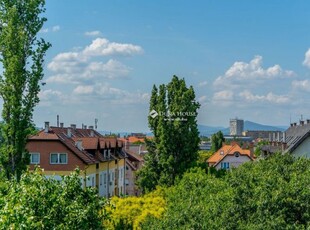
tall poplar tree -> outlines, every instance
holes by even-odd
[[[138,174],[138,185],[145,191],[149,191],[154,189],[158,185],[165,185],[169,186],[174,184],[176,178],[182,175],[186,170],[190,168],[197,159],[198,155],[199,134],[197,126],[197,111],[200,107],[199,103],[195,101],[195,93],[192,86],[187,87],[184,79],[180,79],[174,75],[171,81],[168,85],[160,85],[158,89],[155,85],[153,88],[150,103],[150,113],[148,117],[149,127],[155,138],[147,143],[148,149],[148,153],[145,159],[145,164]]]
[[[40,81],[43,77],[43,63],[45,54],[50,45],[41,38],[37,38],[37,35],[47,18],[40,17],[41,13],[45,12],[45,0],[0,0],[0,59],[3,70],[0,74],[0,94],[3,100],[3,108],[2,112],[3,124],[3,136],[4,140],[0,150],[1,155],[0,158],[1,166],[9,180],[13,176],[19,179],[22,172],[26,167],[29,162],[29,155],[25,149],[27,136],[29,135],[33,126],[32,118],[35,105],[39,102],[38,94],[40,89]]]

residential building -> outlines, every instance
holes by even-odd
[[[282,138],[272,138],[268,145],[262,146],[263,156],[267,156],[277,152],[288,153],[292,154],[297,157],[305,157],[310,158],[310,119],[305,121],[301,120],[298,125],[298,122],[291,123],[289,128],[284,132],[281,135]]]
[[[282,138],[282,132],[280,131],[274,131],[256,130],[247,130],[242,132],[242,135],[246,137],[250,137],[254,140],[259,139],[268,141],[274,140],[278,140],[279,142]]]
[[[284,145],[284,152],[286,153],[290,153],[297,157],[305,157],[310,158],[310,119],[309,119],[305,121],[301,120],[298,125],[297,123],[292,123],[288,129],[284,132],[284,136],[283,138],[282,145]]]
[[[147,155],[147,150],[145,142],[145,138],[152,138],[140,133],[133,133],[132,135],[124,137],[125,138],[118,138],[118,140],[121,140],[124,144],[123,152],[127,153],[126,154],[126,173],[125,177],[126,185],[126,195],[130,195],[131,196],[135,195],[139,195],[141,192],[136,185],[136,174],[138,170],[142,167],[144,161],[143,158],[146,153]]]
[[[241,119],[236,118],[234,119],[230,119],[230,135],[233,136],[241,136],[244,129],[244,121]]]
[[[236,142],[232,142],[231,144],[227,145],[225,144],[207,160],[208,165],[211,166],[215,167],[217,170],[222,169],[230,169],[236,167],[237,167],[243,163],[247,162],[252,161],[254,160],[253,149],[251,145],[248,149],[244,149],[239,146]]]
[[[125,194],[125,156],[122,150],[123,145],[122,141],[118,140],[114,137],[104,137],[92,128],[76,128],[76,124],[65,128],[62,123],[59,127],[50,127],[49,122],[45,122],[45,128],[35,135],[28,138],[26,147],[30,154],[30,169],[33,169],[35,165],[39,165],[44,170],[43,173],[48,177],[53,177],[54,179],[61,180],[61,176],[68,175],[76,169],[77,167],[82,170],[80,175],[81,177],[82,186],[88,186],[97,187],[100,196],[110,197],[111,196]]]

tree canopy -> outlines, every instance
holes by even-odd
[[[155,189],[155,185],[173,185],[176,178],[184,173],[187,169],[191,167],[196,160],[198,155],[199,134],[197,126],[197,111],[200,106],[195,99],[195,93],[192,86],[187,87],[184,79],[180,79],[174,75],[171,82],[166,85],[162,84],[158,88],[154,85],[151,96],[148,120],[150,129],[154,133],[154,138],[146,143],[148,148],[148,153],[145,159],[145,165],[138,174],[139,178],[138,183],[145,191]]]
[[[184,176],[176,185],[167,189],[164,196],[167,202],[167,210],[160,220],[151,217],[143,223],[143,229],[263,229],[308,229],[310,226],[310,160],[302,158],[296,159],[290,155],[282,155],[278,154],[267,159],[246,163],[230,171],[221,178],[217,178],[212,175],[208,175],[202,170],[198,168],[187,173]]]
[[[214,152],[218,151],[222,146],[222,145],[225,141],[223,133],[220,131],[218,131],[218,132],[212,135],[211,138],[211,151]]]
[[[29,162],[29,155],[25,149],[26,141],[27,137],[30,133],[33,125],[32,118],[34,107],[39,101],[38,95],[40,88],[39,82],[43,77],[43,63],[45,54],[50,45],[42,39],[37,39],[37,34],[41,29],[46,18],[40,16],[45,10],[44,6],[45,0],[0,0],[0,59],[3,69],[3,73],[0,73],[0,95],[3,100],[3,108],[2,112],[3,124],[3,144],[0,150],[1,155],[0,158],[2,168],[4,169],[8,178],[14,176],[19,179],[22,171],[26,169],[26,166]]]

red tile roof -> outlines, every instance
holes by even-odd
[[[109,148],[122,147],[122,141],[118,141],[115,137],[104,137],[96,131],[92,129],[79,129],[56,127],[50,127],[47,133],[43,129],[36,135],[34,135],[28,138],[28,141],[38,141],[42,140],[43,141],[50,140],[59,141],[62,143],[85,163],[88,164],[98,163],[100,161],[104,161],[103,156],[99,155],[93,155],[85,150],[98,150],[98,145],[100,149]],[[82,141],[82,148],[84,149],[79,149],[76,144],[78,140]],[[70,136],[68,136],[68,130],[70,130]]]

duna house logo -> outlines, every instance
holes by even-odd
[[[153,118],[154,118],[158,116],[157,110],[156,112],[154,109],[148,114]]]

